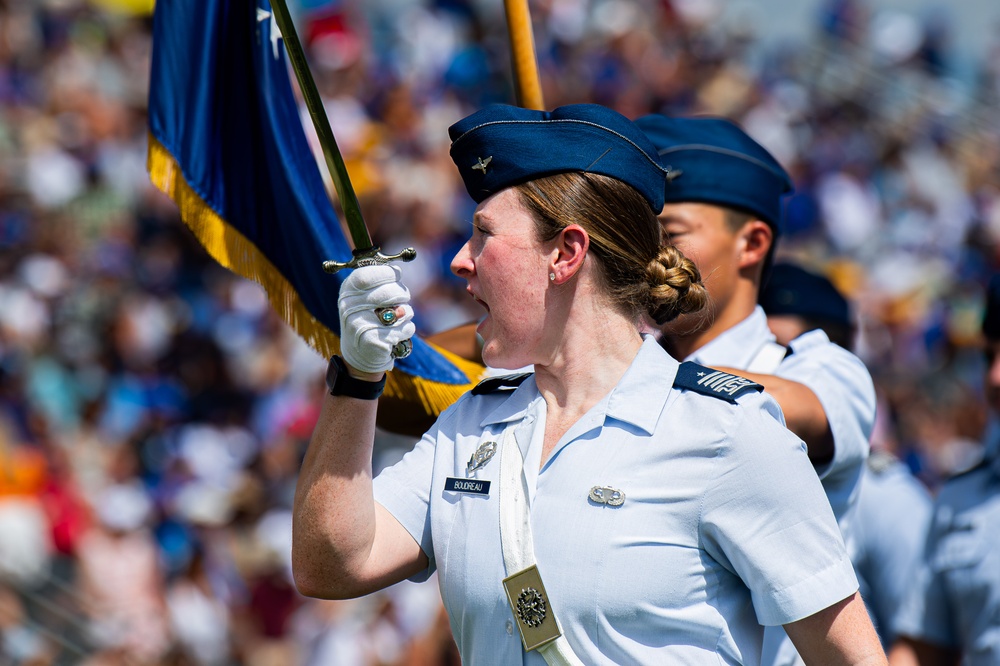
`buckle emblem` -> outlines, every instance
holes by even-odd
[[[527,626],[532,628],[540,626],[545,619],[547,612],[547,608],[545,599],[535,588],[528,587],[520,591],[517,602],[517,613],[520,620]]]

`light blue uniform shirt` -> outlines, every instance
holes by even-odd
[[[834,440],[834,457],[830,462],[815,468],[839,524],[849,551],[854,552],[852,529],[861,476],[869,450],[869,440],[874,424],[876,399],[873,381],[863,362],[850,352],[831,342],[822,330],[814,330],[800,336],[790,343],[790,354],[785,357],[773,374],[779,377],[803,384],[816,395],[824,409]],[[704,365],[747,369],[761,349],[776,339],[767,326],[766,314],[759,305],[748,318],[723,333],[685,359]],[[781,627],[767,630],[762,664],[774,666],[802,663],[793,646]]]
[[[885,649],[889,648],[895,639],[895,619],[916,578],[932,511],[932,501],[930,493],[897,458],[886,453],[872,452],[862,478],[855,523],[855,549],[852,555],[862,595]]]
[[[930,643],[962,651],[962,664],[969,666],[995,666],[1000,663],[1000,445],[1000,440],[993,440],[981,465],[946,482],[935,500],[933,516],[920,573],[896,624],[898,634],[914,637]]]
[[[515,390],[482,395],[467,394],[445,412],[409,455],[375,479],[375,496],[419,543],[431,563],[419,579],[436,570],[456,641],[465,664],[544,664],[537,652],[524,653],[501,582],[510,572],[504,571],[499,528],[499,454],[471,476],[493,483],[487,497],[445,491],[447,477],[466,477],[466,463],[485,440],[498,441],[506,427],[528,428],[532,435],[517,438],[523,449],[535,555],[554,611],[573,650],[587,664],[758,664],[763,625],[783,624],[810,615],[853,593],[858,585],[834,517],[801,442],[780,424],[780,411],[769,396],[755,392],[741,396],[736,404],[672,386],[679,364],[648,338],[619,384],[563,436],[540,469],[545,404],[531,376]],[[592,486],[610,486],[626,494],[622,506],[601,505],[587,499]]]
[[[801,335],[790,343],[790,353],[781,362],[773,375],[803,384],[816,395],[824,409],[834,440],[834,458],[816,469],[849,546],[851,514],[856,503],[861,475],[869,452],[869,441],[874,426],[876,399],[873,381],[864,363],[850,352],[831,342],[822,330],[814,330]],[[776,339],[768,328],[765,312],[758,306],[747,319],[722,334],[685,359],[709,366],[724,366],[739,369],[747,368],[760,349]]]

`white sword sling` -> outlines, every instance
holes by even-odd
[[[760,348],[745,370],[752,373],[768,374],[772,374],[777,371],[778,367],[788,352],[787,348],[773,341],[766,343]]]
[[[559,625],[535,564],[526,479],[523,471],[524,459],[513,432],[518,426],[507,427],[501,437],[500,448],[500,535],[505,569],[508,575],[503,582],[525,650],[537,650],[550,666],[582,666],[582,662],[573,652]]]

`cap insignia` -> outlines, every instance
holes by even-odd
[[[492,156],[488,156],[485,160],[480,157],[477,158],[478,162],[470,168],[474,170],[481,170],[484,176],[486,173],[487,167],[492,161]]]

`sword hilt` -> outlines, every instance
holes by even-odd
[[[326,273],[335,273],[346,268],[355,269],[363,266],[384,265],[396,260],[407,262],[412,261],[416,256],[416,250],[412,248],[406,248],[394,255],[386,255],[382,253],[380,247],[375,246],[362,251],[354,250],[352,259],[346,263],[329,260],[323,262],[322,267]]]

